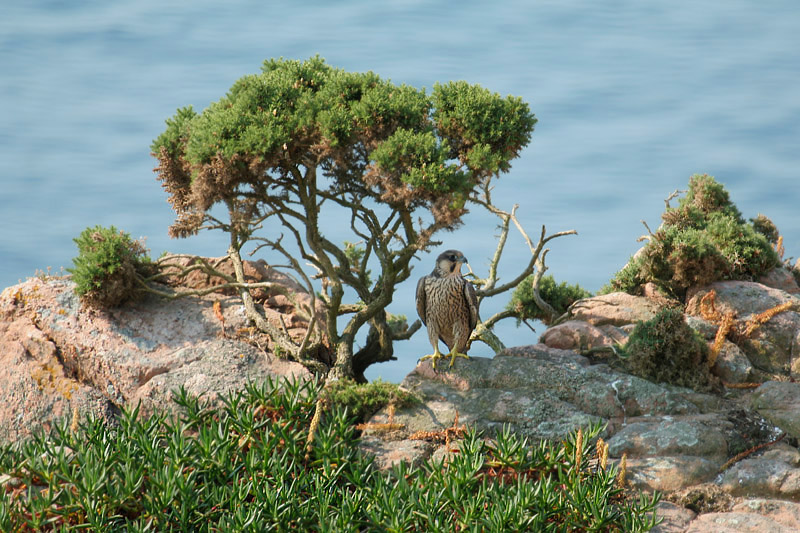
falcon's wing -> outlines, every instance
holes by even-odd
[[[474,286],[468,281],[464,279],[464,294],[469,311],[470,317],[469,322],[470,332],[474,330],[479,320],[479,304]]]
[[[426,303],[425,282],[428,276],[423,276],[418,282],[416,292],[416,307],[418,314],[422,321],[426,326]]]

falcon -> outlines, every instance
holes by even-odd
[[[468,358],[465,349],[469,339],[479,320],[478,310],[479,306],[474,286],[461,276],[461,265],[468,262],[461,251],[448,250],[438,255],[434,271],[419,280],[416,291],[416,308],[422,322],[426,325],[430,342],[434,350],[433,354],[423,356],[420,360],[432,359],[432,365],[435,370],[437,360],[450,356],[450,368],[458,357]],[[439,340],[445,343],[450,351],[446,356],[439,351]]]

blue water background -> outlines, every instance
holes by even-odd
[[[548,264],[555,278],[597,291],[639,246],[635,239],[646,231],[639,220],[657,227],[667,194],[685,186],[692,172],[710,173],[724,183],[745,217],[768,214],[783,233],[787,255],[800,256],[800,5],[795,0],[703,2],[680,0],[476,2],[282,2],[141,0],[120,2],[39,1],[7,3],[0,11],[0,288],[44,270],[69,266],[76,252],[73,240],[87,225],[113,225],[147,241],[153,257],[165,250],[219,256],[226,250],[225,235],[208,233],[186,240],[170,240],[166,233],[174,215],[154,175],[149,146],[176,108],[192,104],[198,111],[220,98],[240,75],[258,72],[263,59],[274,57],[305,59],[318,53],[332,65],[354,71],[371,70],[392,81],[430,89],[436,81],[463,80],[526,99],[539,120],[531,144],[497,185],[493,198],[501,209],[520,203],[519,219],[534,236],[545,223],[549,232],[574,229],[580,234],[551,242]],[[443,236],[446,247],[462,249],[478,273],[484,275],[495,244],[495,219],[474,210],[461,230]],[[396,345],[399,361],[373,366],[367,375],[398,382],[430,348],[422,331],[410,341]],[[513,235],[500,273],[508,280],[529,257],[524,241]],[[535,343],[539,334],[508,322],[497,329],[507,346]],[[414,279],[399,287],[390,311],[414,317]],[[333,241],[353,240],[344,221],[328,230]],[[507,296],[484,302],[484,317],[505,306]],[[420,258],[414,278],[431,270],[433,255]],[[473,355],[491,355],[487,347],[475,345]]]

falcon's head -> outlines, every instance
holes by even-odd
[[[453,250],[447,250],[439,255],[437,258],[435,273],[441,276],[455,275],[460,277],[461,273],[461,265],[468,262],[461,251]]]

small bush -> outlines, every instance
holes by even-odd
[[[639,322],[632,332],[623,350],[625,356],[623,362],[629,372],[635,375],[654,382],[671,384],[701,390],[708,390],[710,386],[710,376],[708,368],[708,360],[709,348],[704,340],[686,324],[681,310],[677,308],[663,308],[651,320]]]
[[[541,278],[539,284],[539,294],[544,301],[552,306],[558,316],[564,313],[571,304],[579,300],[593,295],[578,285],[568,285],[565,281],[558,284],[550,274]],[[533,284],[534,276],[531,275],[521,282],[513,293],[511,299],[507,305],[507,309],[516,311],[518,324],[523,320],[532,319],[538,319],[547,324],[553,319],[536,304],[533,295]]]
[[[740,223],[744,222],[738,209],[730,200],[729,194],[722,184],[716,181],[713,177],[706,174],[696,174],[690,177],[689,186],[686,196],[680,199],[679,204],[679,208],[690,209],[696,209],[705,215],[717,212],[720,212],[733,218]]]
[[[643,277],[642,270],[642,263],[641,258],[632,256],[623,268],[617,272],[611,280],[599,290],[599,294],[602,295],[614,292],[625,292],[631,294],[636,294],[640,287],[646,283]]]
[[[636,294],[645,283],[652,282],[674,296],[682,298],[690,286],[707,284],[719,280],[739,279],[748,280],[755,279],[780,263],[779,257],[769,242],[778,232],[772,223],[762,215],[754,219],[752,224],[744,222],[737,208],[732,204],[724,187],[708,175],[693,175],[690,180],[688,192],[676,208],[668,208],[662,216],[663,224],[641,251],[637,258],[616,274],[602,292],[618,290]]]
[[[768,241],[772,244],[777,244],[779,237],[779,231],[776,225],[769,218],[762,214],[758,214],[751,222],[754,230],[759,233],[765,236]]]
[[[49,435],[41,434],[26,442],[0,447],[0,475],[10,475],[14,485],[0,494],[0,531],[342,531],[554,531],[646,532],[658,522],[654,514],[659,495],[629,497],[619,485],[616,466],[605,463],[593,441],[602,429],[599,425],[589,428],[581,439],[576,433],[560,443],[544,442],[534,445],[504,429],[491,444],[470,430],[446,462],[431,460],[416,468],[402,464],[387,472],[378,472],[369,458],[359,452],[355,430],[342,410],[334,408],[321,419],[310,454],[306,457],[306,441],[320,387],[312,382],[266,382],[229,397],[223,409],[208,409],[181,390],[174,397],[184,412],[177,420],[162,414],[140,419],[136,410],[125,410],[114,428],[98,420],[83,421],[74,433],[67,422],[58,424]]]
[[[74,241],[78,245],[79,255],[73,259],[74,268],[68,269],[76,286],[76,291],[84,302],[95,307],[107,308],[121,305],[134,297],[138,288],[137,276],[146,273],[150,267],[150,260],[143,245],[139,242],[132,239],[129,234],[119,231],[113,226],[107,228],[97,226],[85,229]]]

